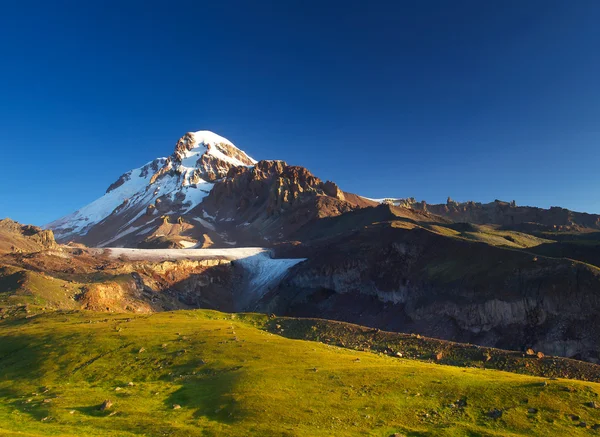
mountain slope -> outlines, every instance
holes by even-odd
[[[278,241],[297,228],[318,217],[336,215],[361,207],[376,204],[358,196],[343,192],[332,182],[322,182],[304,168],[289,166],[281,161],[256,161],[225,138],[208,131],[200,131],[187,134],[180,138],[172,155],[167,158],[159,158],[139,168],[126,173],[110,186],[104,196],[72,214],[50,223],[46,227],[54,230],[59,242],[76,241],[92,246],[157,247],[225,247],[232,245],[263,245]]]
[[[95,245],[109,245],[132,233],[141,235],[156,225],[157,216],[164,214],[182,214],[198,205],[213,187],[214,181],[225,176],[230,167],[252,165],[256,162],[242,151],[238,149],[227,139],[208,131],[200,131],[184,135],[176,144],[173,154],[167,158],[159,158],[139,168],[126,173],[110,186],[104,196],[72,214],[50,223],[46,227],[54,230],[58,240],[62,242],[72,240]]]
[[[414,211],[412,216],[399,213],[404,208],[382,205],[322,220],[317,225],[301,230],[308,243],[299,246],[285,245],[278,246],[278,256],[307,258],[306,262],[293,267],[278,289],[266,294],[255,310],[299,317],[320,317],[351,322],[401,332],[414,332],[438,338],[514,350],[533,348],[547,353],[598,362],[600,358],[600,332],[597,327],[600,310],[600,268],[570,259],[533,254],[537,247],[557,244],[532,237],[526,239],[517,232],[500,231],[498,236],[483,227],[445,222],[442,218]]]

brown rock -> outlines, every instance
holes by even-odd
[[[113,402],[110,400],[105,400],[99,407],[98,409],[101,411],[105,411],[109,409],[113,406]]]
[[[486,414],[487,416],[493,419],[497,419],[502,417],[503,411],[499,409],[495,408],[487,412]]]

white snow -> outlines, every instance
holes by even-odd
[[[54,229],[58,238],[67,239],[76,235],[81,236],[86,235],[90,228],[110,216],[117,207],[124,205],[119,212],[129,219],[114,233],[119,236],[123,236],[135,230],[131,225],[144,214],[148,205],[155,202],[157,195],[169,196],[173,201],[177,192],[182,192],[185,196],[185,207],[176,213],[184,214],[199,205],[212,189],[215,184],[201,179],[196,185],[190,185],[190,181],[196,169],[196,162],[204,152],[233,165],[243,166],[247,164],[228,156],[217,149],[217,145],[222,143],[235,147],[228,139],[209,131],[198,131],[192,133],[194,140],[193,149],[186,152],[181,163],[168,163],[168,169],[173,168],[175,174],[168,172],[160,177],[156,186],[150,186],[150,180],[155,172],[149,166],[154,164],[161,169],[167,162],[167,158],[160,158],[143,166],[126,173],[127,180],[120,186],[75,212],[46,225],[46,229]],[[257,162],[240,150],[239,153],[246,156],[251,163]],[[146,168],[144,178],[140,174]],[[204,213],[206,218],[215,218]],[[117,240],[111,239],[104,244],[112,242]]]
[[[214,231],[216,230],[214,225],[203,219],[199,217],[194,217],[193,219],[198,222],[203,226],[208,229],[212,231]]]
[[[196,163],[203,153],[202,152],[198,152],[196,148],[191,151],[187,152],[181,162],[181,166],[190,169],[192,169],[196,167]]]
[[[225,138],[210,131],[198,131],[192,133],[195,142],[192,149],[185,154],[184,160],[187,164],[182,164],[187,167],[194,167],[201,154],[206,150],[208,154],[236,166],[245,166],[248,165],[236,159],[223,154],[216,146],[221,143],[230,145],[237,149],[237,148],[232,142]],[[256,163],[256,161],[238,148],[252,163]],[[201,153],[197,152],[200,147]]]
[[[100,248],[112,243],[117,240],[143,227],[141,226],[132,226],[130,227],[124,231],[119,233],[112,238],[101,243],[96,246]]]
[[[148,171],[145,178],[140,176],[143,167],[132,170],[125,174],[129,177],[122,185],[105,194],[101,197],[93,202],[73,213],[49,224],[44,227],[51,228],[60,232],[61,230],[65,231],[69,234],[76,234],[85,235],[88,227],[102,220],[108,216],[127,199],[130,199],[137,194],[145,191],[145,187],[148,185],[153,173],[152,171]],[[164,162],[165,158],[159,158],[162,162]],[[145,164],[148,165],[152,164],[152,162]]]
[[[237,262],[241,264],[245,271],[249,272],[249,286],[243,296],[240,296],[235,305],[240,309],[246,309],[254,302],[258,302],[265,294],[279,284],[289,269],[295,265],[306,259],[275,259],[270,257],[270,251],[264,251],[248,257],[240,258]],[[224,249],[227,250],[236,250],[234,249]]]
[[[382,203],[388,199],[390,199],[391,198],[386,198],[376,199],[370,198],[363,196],[358,196],[361,197],[367,200],[379,203]]]
[[[184,240],[180,240],[179,243],[180,244],[185,248],[187,249],[195,247],[197,244],[198,243]]]
[[[250,247],[245,248],[229,248],[207,249],[144,249],[122,248],[105,248],[109,255],[113,257],[125,256],[133,260],[155,260],[159,261],[162,259],[192,259],[196,258],[201,259],[219,257],[231,260],[239,259],[245,257],[253,256],[257,254],[265,252],[269,253],[269,249]]]
[[[196,144],[196,148],[198,144],[203,144],[207,145],[208,144],[215,145],[221,143],[227,144],[235,147],[233,143],[228,139],[217,134],[211,131],[206,130],[197,131],[192,133],[194,137]]]
[[[204,210],[202,212],[203,218],[205,218],[210,219],[214,221],[215,220],[215,216],[213,216],[209,214]]]
[[[248,247],[243,248],[197,249],[145,249],[111,248],[106,249],[105,253],[108,252],[109,256],[116,258],[122,256],[132,260],[144,260],[159,261],[183,259],[193,260],[200,259],[222,258],[238,263],[247,274],[248,286],[241,296],[237,296],[236,306],[239,310],[248,308],[281,281],[289,269],[306,259],[278,259],[272,258],[270,249]]]
[[[189,203],[189,205],[184,212],[188,212],[202,202],[202,201],[210,192],[213,188],[214,184],[201,180],[198,184],[194,185],[190,185],[182,188],[182,191],[185,195],[185,199],[184,203]]]
[[[400,205],[404,204],[407,199],[397,198],[392,197],[382,198],[378,199],[368,198],[364,196],[358,196],[361,197],[367,200],[379,203],[390,203],[396,206],[400,206]]]

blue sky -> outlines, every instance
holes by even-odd
[[[114,1],[60,2],[1,2],[0,9],[0,146],[3,165],[0,174],[0,215],[40,225],[73,211],[99,197],[119,175],[154,158],[170,154],[177,139],[187,131],[206,129],[222,134],[257,159],[279,159],[309,168],[318,177],[336,181],[343,189],[370,197],[413,197],[441,203],[449,196],[457,200],[491,201],[497,198],[538,206],[556,205],[600,214],[600,79],[600,3],[596,1],[286,1],[152,2]]]

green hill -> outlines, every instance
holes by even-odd
[[[15,436],[248,436],[387,436],[394,435],[423,436],[595,435],[594,425],[600,422],[600,410],[595,408],[600,387],[597,383],[558,379],[546,379],[493,370],[455,367],[347,349],[312,341],[290,339],[267,331],[273,322],[260,315],[231,315],[211,311],[199,310],[136,315],[65,312],[46,313],[25,319],[0,320],[0,435]],[[102,411],[99,406],[108,399],[113,405]]]

